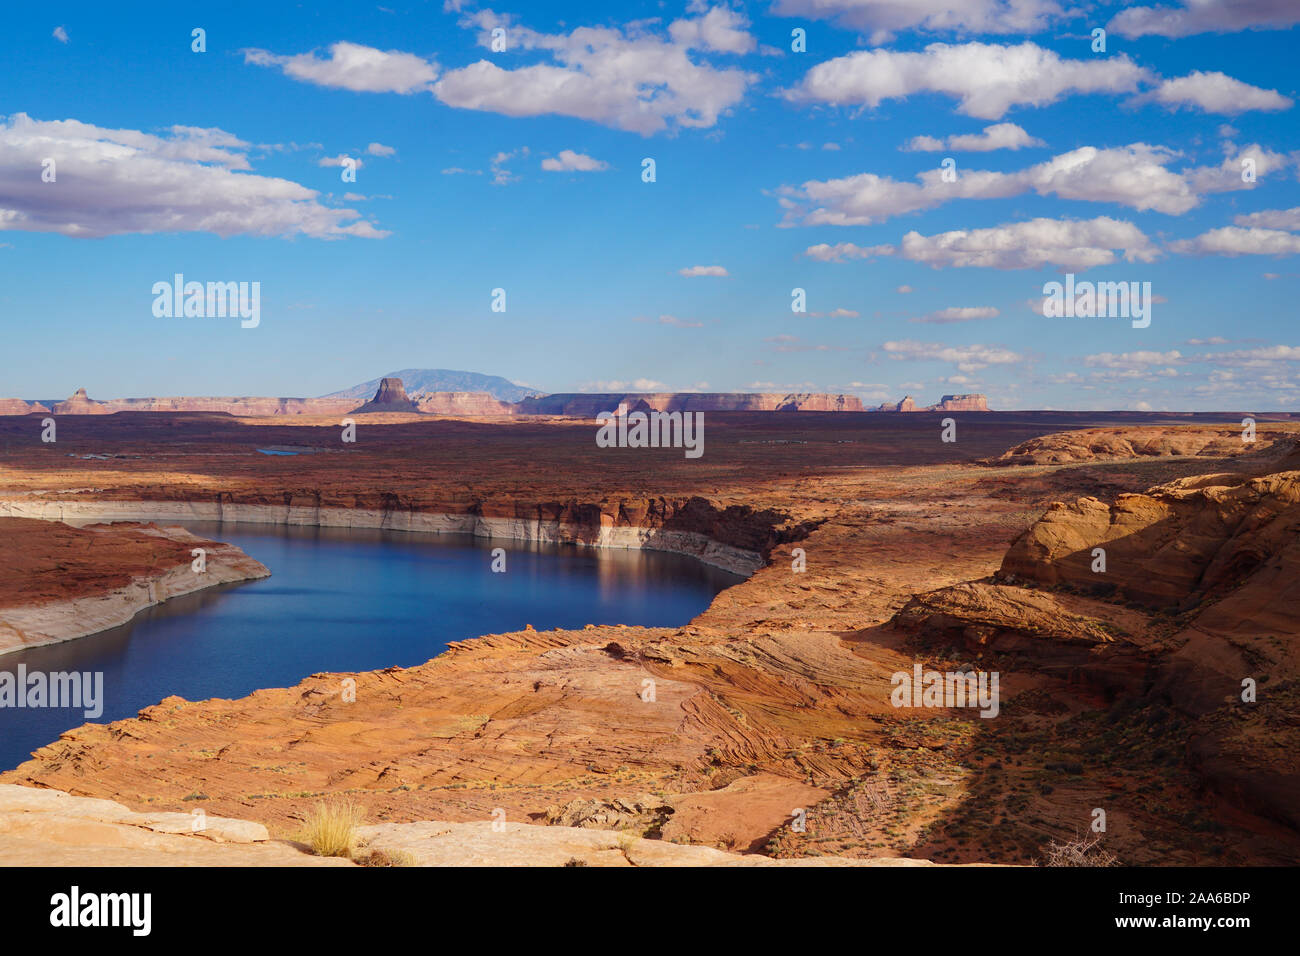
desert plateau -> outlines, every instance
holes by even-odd
[[[344,444],[335,420],[143,412],[61,417],[57,450],[40,444],[37,416],[0,418],[0,507],[7,581],[0,624],[10,643],[33,639],[35,620],[57,620],[69,597],[120,604],[124,583],[160,600],[159,583],[198,540],[170,524],[192,518],[486,534],[516,541],[672,549],[748,574],[682,627],[534,627],[457,642],[426,663],[364,673],[303,675],[302,683],[230,700],[163,699],[131,719],[72,727],[0,777],[0,783],[119,803],[138,813],[207,813],[257,824],[289,841],[321,800],[348,799],[386,832],[509,821],[521,848],[545,827],[574,827],[776,860],[1032,864],[1088,830],[1094,807],[1107,812],[1106,850],[1127,864],[1293,864],[1300,854],[1300,779],[1296,771],[1296,532],[1300,514],[1300,427],[1279,416],[1244,445],[1238,425],[1147,416],[978,412],[958,416],[959,441],[941,442],[940,414],[713,412],[704,466],[660,449],[651,476],[633,450],[621,460],[594,446],[589,421],[552,416],[415,419],[386,410],[356,413],[356,443]],[[891,674],[923,670],[1000,673],[1000,719],[957,708],[901,709],[891,704]],[[463,859],[410,837],[402,846],[445,864],[486,859],[467,847]],[[207,545],[232,568],[212,584],[257,574],[257,563]],[[1240,702],[1242,679],[1258,681],[1259,703]],[[1105,573],[1090,571],[1096,546],[1107,551]],[[805,810],[805,828],[790,829],[791,809]],[[259,455],[266,446],[304,455]]]

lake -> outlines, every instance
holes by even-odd
[[[103,711],[98,724],[128,717],[172,694],[191,700],[243,697],[258,688],[292,686],[311,673],[372,670],[394,665],[413,666],[440,654],[450,641],[522,629],[580,628],[586,624],[681,626],[705,609],[719,591],[744,579],[685,556],[662,552],[538,545],[466,536],[243,523],[183,522],[195,534],[236,545],[273,571],[270,579],[213,587],[140,612],[129,624],[76,640],[0,656],[0,671],[93,672],[103,673]],[[64,731],[87,722],[82,709],[0,708],[0,769],[10,770]],[[492,572],[492,548],[506,549],[506,572]]]

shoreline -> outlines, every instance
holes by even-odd
[[[214,587],[270,577],[270,570],[235,546],[202,538],[182,528],[159,528],[148,532],[159,537],[205,549],[206,569],[202,574],[194,572],[188,559],[158,574],[133,577],[129,583],[97,593],[25,606],[0,607],[0,661],[10,653],[84,638],[127,624],[141,611],[164,603],[170,599]]]
[[[224,502],[84,500],[60,502],[42,498],[33,499],[30,505],[20,499],[0,498],[0,517],[20,517],[63,522],[74,526],[113,521],[223,521],[305,526],[376,529],[437,534],[451,533],[545,544],[576,544],[605,549],[665,551],[689,556],[709,565],[747,578],[768,563],[761,553],[718,542],[699,532],[634,526],[590,525],[530,518],[489,517],[470,513],[425,512],[286,505],[245,504]]]

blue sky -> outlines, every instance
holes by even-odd
[[[996,408],[1300,409],[1295,297],[1300,276],[1300,170],[1294,61],[1300,6],[1290,2],[1135,5],[976,0],[898,5],[867,0],[497,5],[393,2],[386,5],[252,3],[13,6],[0,42],[0,310],[0,397],[58,398],[83,385],[96,397],[184,394],[320,395],[404,366],[462,368],[502,375],[545,391],[677,389],[853,392],[869,403],[981,390]],[[1155,299],[1147,329],[1120,318],[1045,318],[1038,306],[1044,284],[1072,271],[1079,280],[1149,282]],[[236,318],[155,318],[151,287],[178,272],[188,280],[261,282],[261,324],[245,330]],[[343,182],[338,157],[360,159],[355,182]],[[806,289],[807,313],[791,312],[791,289]],[[506,289],[506,312],[490,310],[494,288]],[[193,28],[206,30],[206,52],[191,51]],[[1105,53],[1092,51],[1095,27],[1107,29]],[[55,158],[56,181],[42,182],[43,159]],[[656,161],[656,182],[641,181],[645,157]],[[792,51],[794,29],[806,30],[806,52]],[[955,160],[956,181],[940,177],[946,158]],[[491,49],[494,28],[504,30],[505,51]]]

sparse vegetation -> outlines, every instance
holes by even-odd
[[[304,824],[302,843],[306,843],[317,856],[351,857],[357,842],[356,830],[364,818],[364,809],[350,799],[339,799],[329,802],[319,802],[308,816]]]

